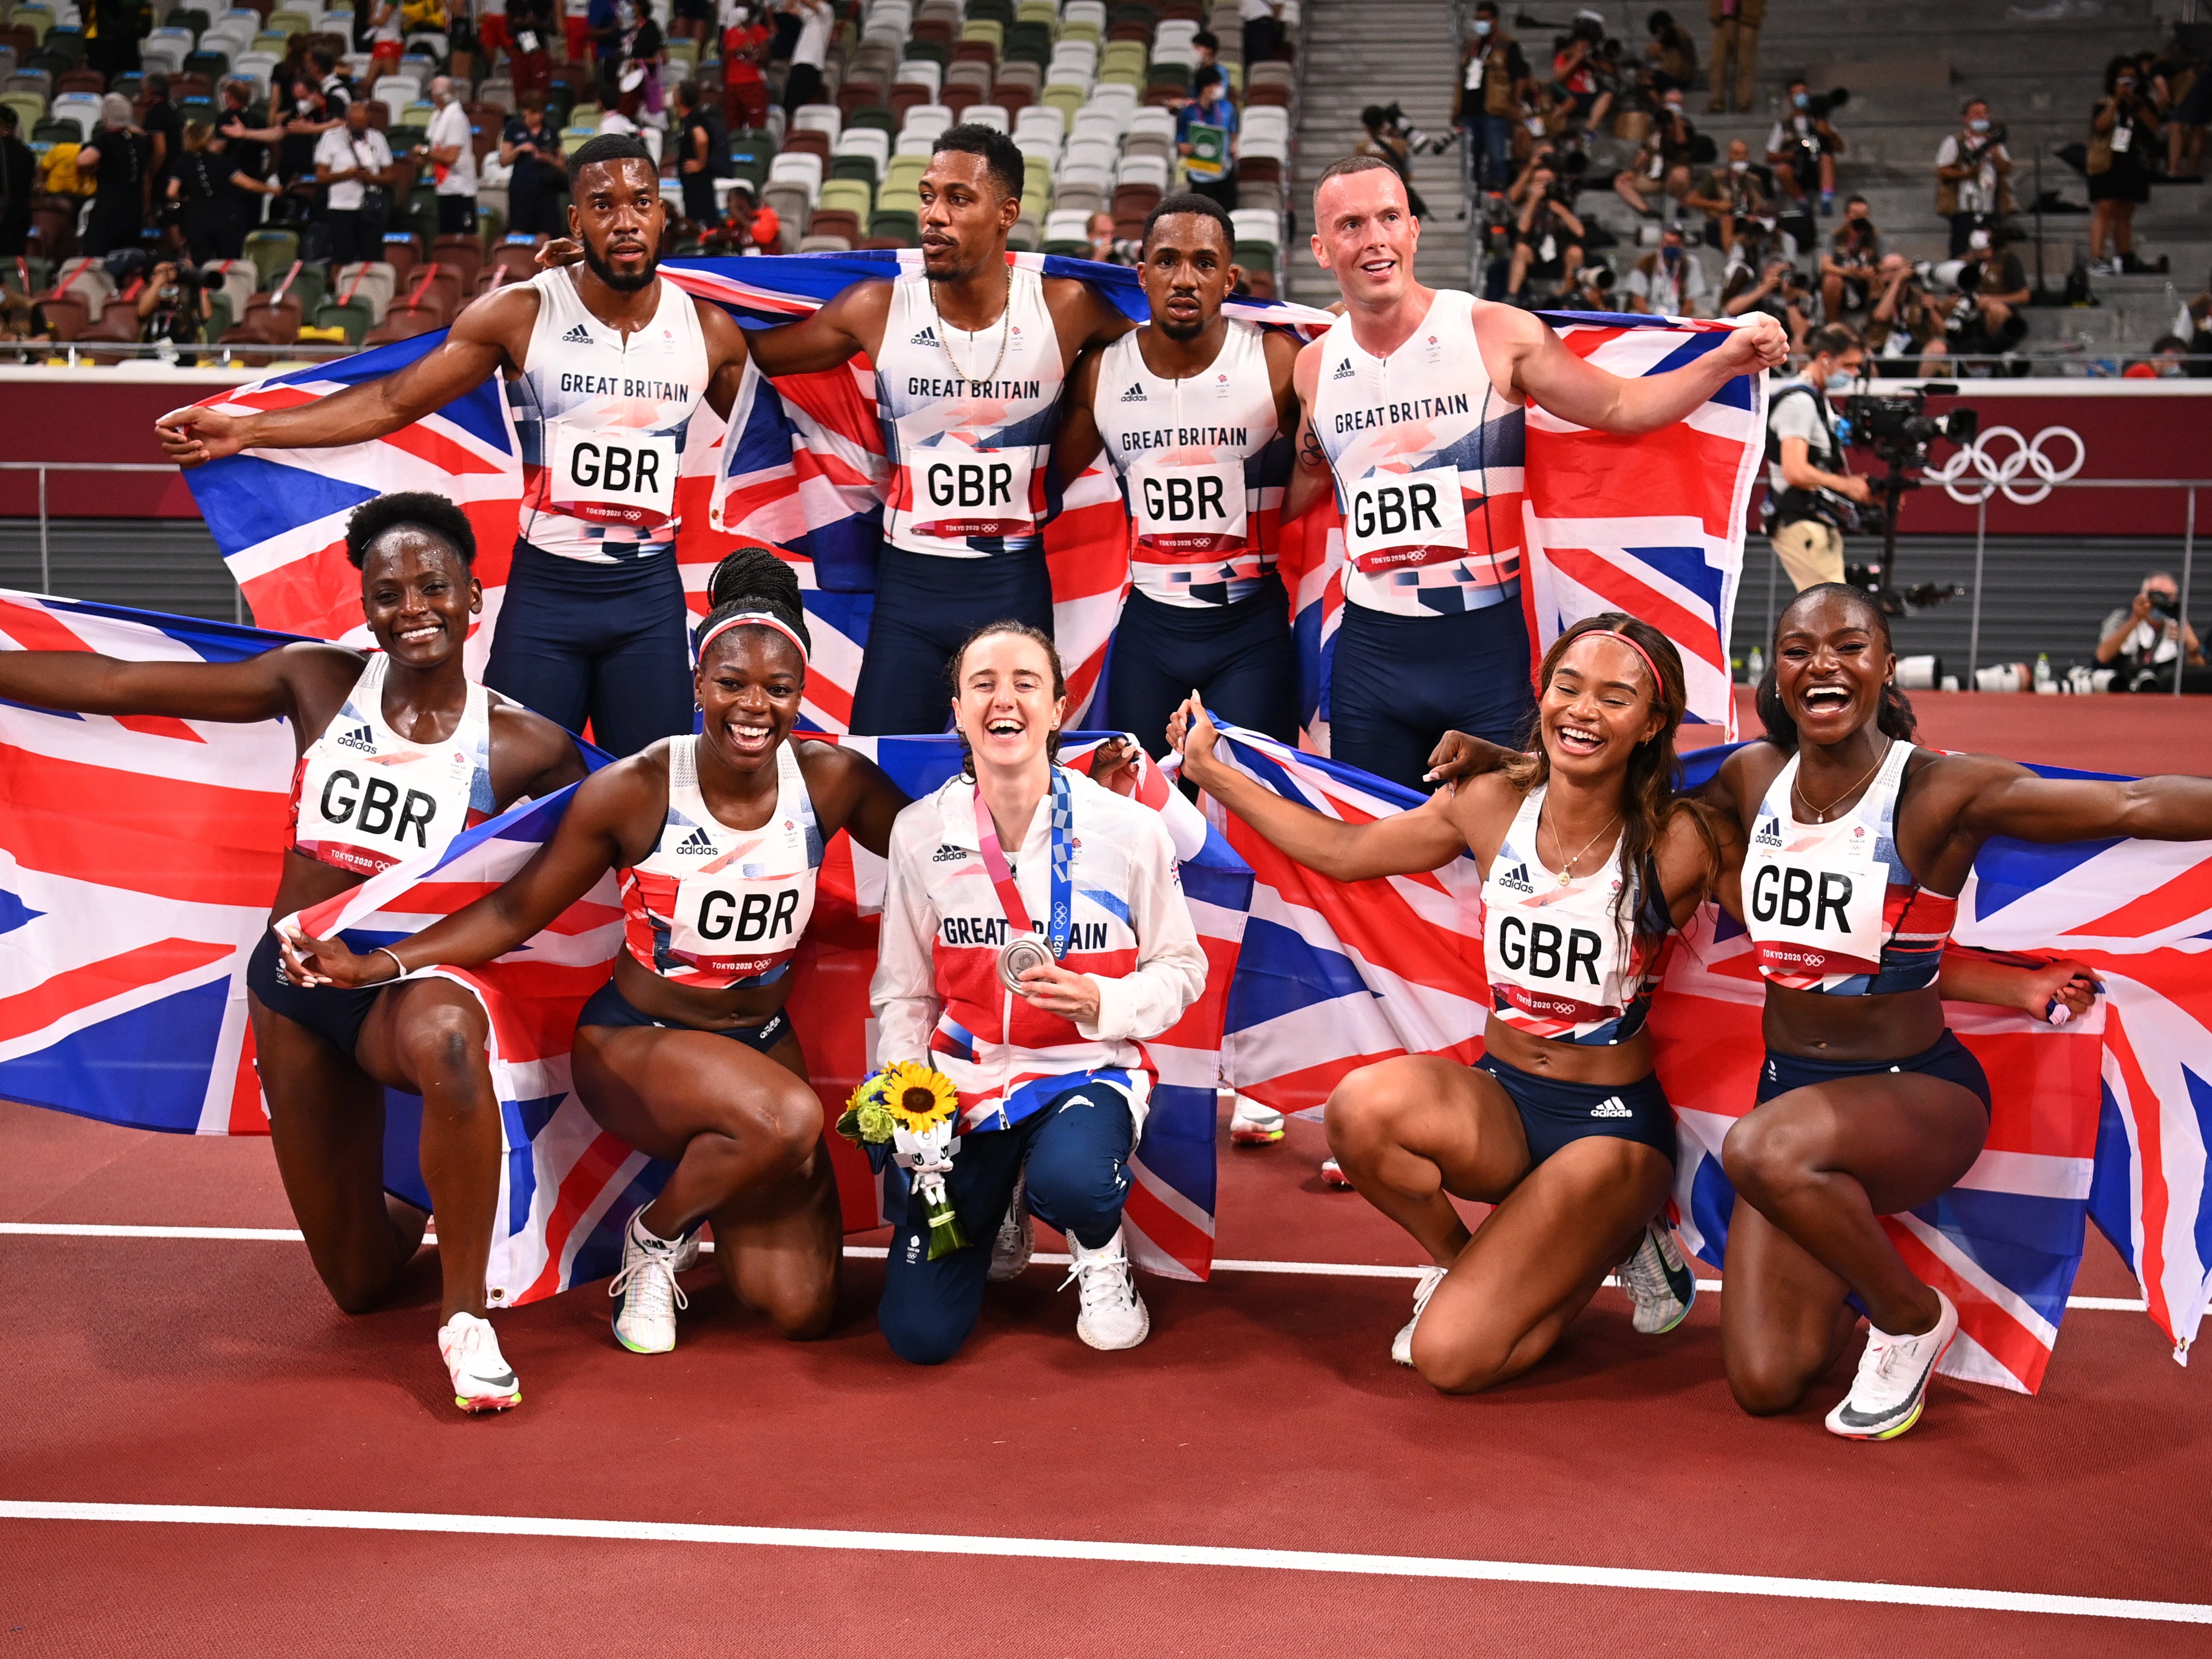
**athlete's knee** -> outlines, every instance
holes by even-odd
[[[826,1267],[754,1292],[754,1304],[782,1338],[792,1340],[810,1340],[825,1334],[834,1318],[837,1299],[837,1276],[833,1267]]]
[[[1428,1097],[1415,1070],[1393,1060],[1358,1067],[1341,1079],[1324,1105],[1324,1127],[1332,1149],[1340,1157],[1348,1152],[1355,1154],[1397,1142],[1405,1117]]]
[[[972,1330],[977,1310],[959,1310],[928,1304],[927,1299],[903,1297],[887,1290],[878,1310],[878,1325],[891,1351],[902,1360],[919,1365],[936,1365],[948,1361],[960,1351]]]
[[[1791,1363],[1787,1357],[1769,1352],[1746,1354],[1730,1352],[1723,1358],[1729,1391],[1740,1407],[1749,1415],[1760,1416],[1780,1414],[1793,1410],[1802,1400],[1813,1377],[1805,1367]]]
[[[434,1006],[409,1018],[399,1042],[419,1087],[423,1091],[465,1089],[484,1073],[487,1067],[486,1025],[482,1012],[473,1006],[449,1004]]]
[[[1042,1141],[1032,1152],[1025,1169],[1027,1200],[1033,1210],[1050,1225],[1103,1246],[1119,1225],[1130,1182],[1127,1159],[1092,1147],[1053,1146]]]
[[[1723,1168],[1738,1191],[1752,1200],[1786,1191],[1813,1174],[1817,1152],[1816,1139],[1804,1127],[1792,1122],[1789,1115],[1755,1110],[1732,1125],[1724,1138],[1722,1152]]]
[[[319,1275],[332,1301],[341,1312],[352,1316],[362,1316],[376,1311],[385,1304],[395,1274],[392,1269],[371,1270],[363,1264],[348,1262],[329,1265],[318,1264]]]
[[[777,1079],[761,1101],[759,1120],[763,1134],[781,1161],[795,1170],[812,1156],[822,1138],[823,1115],[820,1098],[808,1083],[793,1075]]]
[[[1413,1344],[1413,1367],[1419,1375],[1441,1393],[1461,1395],[1481,1392],[1501,1380],[1513,1351],[1513,1344],[1484,1329],[1447,1328],[1425,1321],[1415,1328]]]

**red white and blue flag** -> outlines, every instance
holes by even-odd
[[[2057,1029],[2027,1015],[1968,1003],[1947,1005],[1949,1023],[1988,1070],[1996,1098],[1987,1147],[1963,1182],[1934,1203],[1885,1222],[1908,1262],[1960,1306],[1962,1334],[1943,1364],[1947,1373],[2033,1393],[2049,1361],[2092,1217],[2138,1273],[2154,1318],[2185,1360],[2212,1290],[2212,843],[2100,842],[2037,847],[2000,839],[1985,845],[1960,903],[1960,945],[2075,956],[2097,967],[2108,992],[2086,1019]],[[1221,1050],[1228,1084],[1279,1109],[1314,1113],[1346,1072],[1403,1052],[1478,1057],[1489,1000],[1482,960],[1480,884],[1471,856],[1431,875],[1339,885],[1311,875],[1217,808],[1213,819],[1255,872],[1255,887]],[[1742,930],[1709,905],[1673,947],[1650,1015],[1657,1070],[1676,1111],[1681,1146],[1674,1203],[1685,1243],[1718,1267],[1734,1197],[1717,1156],[1728,1127],[1752,1106],[1762,1053],[1763,988]],[[1419,804],[1415,793],[1232,727],[1218,752],[1257,782],[1327,814],[1355,823]],[[1717,746],[1688,757],[1690,781],[1701,781],[1728,750]]]

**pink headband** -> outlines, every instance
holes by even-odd
[[[1576,638],[1603,637],[1617,641],[1627,646],[1644,663],[1653,679],[1655,697],[1663,694],[1664,684],[1651,657],[1635,640],[1620,631],[1601,629],[1587,630]]]
[[[702,662],[708,647],[714,639],[732,629],[744,626],[762,626],[781,634],[798,649],[804,665],[810,661],[810,654],[805,641],[787,623],[770,614],[757,612],[742,612],[726,618],[714,626],[697,644],[697,659]]]

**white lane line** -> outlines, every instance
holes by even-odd
[[[1266,1570],[1780,1597],[1808,1600],[2212,1625],[2212,1605],[1933,1585],[1583,1565],[1138,1542],[549,1517],[239,1506],[0,1501],[0,1521],[145,1522],[647,1541]]]
[[[298,1230],[214,1227],[0,1222],[0,1236],[303,1243],[303,1236]],[[1220,1259],[1212,1263],[1216,1271],[1286,1275],[1414,1280],[1425,1271],[1419,1267],[1376,1264]],[[2075,1295],[2067,1299],[2069,1310],[2144,1312],[2148,1307],[2142,1299]],[[842,1253],[850,1259],[884,1260],[887,1247],[848,1245]],[[1065,1267],[1071,1263],[1067,1255],[1040,1252],[1030,1258],[1035,1265]],[[1720,1293],[1724,1287],[1722,1279],[1698,1279],[1699,1293]],[[711,1241],[702,1243],[701,1250],[710,1254],[714,1247]],[[1609,1275],[1604,1284],[1615,1286],[1618,1281]],[[426,1236],[426,1242],[435,1243],[434,1233]]]

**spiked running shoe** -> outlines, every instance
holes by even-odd
[[[1959,1317],[1954,1304],[1939,1291],[1940,1315],[1936,1324],[1926,1334],[1892,1336],[1869,1326],[1869,1340],[1850,1392],[1826,1418],[1826,1427],[1838,1436],[1859,1440],[1884,1440],[1899,1437],[1915,1425],[1923,1411],[1929,1379],[1959,1331]]]
[[[689,1304],[677,1279],[677,1263],[685,1241],[663,1239],[651,1233],[641,1223],[641,1212],[632,1217],[625,1232],[622,1263],[609,1288],[615,1304],[611,1323],[617,1341],[631,1352],[642,1354],[667,1352],[676,1345],[676,1311]]]
[[[1648,1224],[1634,1251],[1619,1267],[1619,1282],[1634,1303],[1633,1326],[1638,1332],[1654,1335],[1671,1331],[1686,1318],[1696,1298],[1696,1280],[1681,1252],[1671,1227],[1656,1221]]]
[[[1076,1332],[1084,1342],[1097,1350],[1114,1351],[1130,1349],[1142,1343],[1149,1334],[1149,1312],[1136,1289],[1121,1229],[1098,1249],[1087,1249],[1072,1233],[1067,1236],[1072,1263],[1069,1277],[1060,1288],[1079,1280],[1080,1306]]]
[[[1391,1345],[1391,1358],[1395,1364],[1410,1368],[1414,1364],[1412,1346],[1415,1328],[1430,1300],[1446,1276],[1447,1269],[1438,1266],[1431,1266],[1424,1270],[1414,1291],[1414,1310],[1413,1316],[1395,1335]]]
[[[1235,1096],[1230,1127],[1232,1144],[1239,1146],[1260,1146],[1278,1143],[1285,1138],[1285,1115],[1240,1094]]]
[[[1325,1187],[1330,1190],[1348,1191],[1354,1190],[1354,1184],[1345,1173],[1337,1159],[1333,1155],[1324,1159],[1320,1167],[1321,1176]]]
[[[1018,1176],[1006,1213],[994,1238],[986,1279],[993,1283],[1006,1282],[1020,1275],[1030,1264],[1034,1250],[1034,1224],[1025,1200],[1025,1174]]]
[[[438,1333],[438,1347],[449,1371],[457,1407],[471,1413],[504,1411],[520,1404],[520,1382],[502,1355],[492,1326],[482,1317],[464,1311],[456,1313]]]

